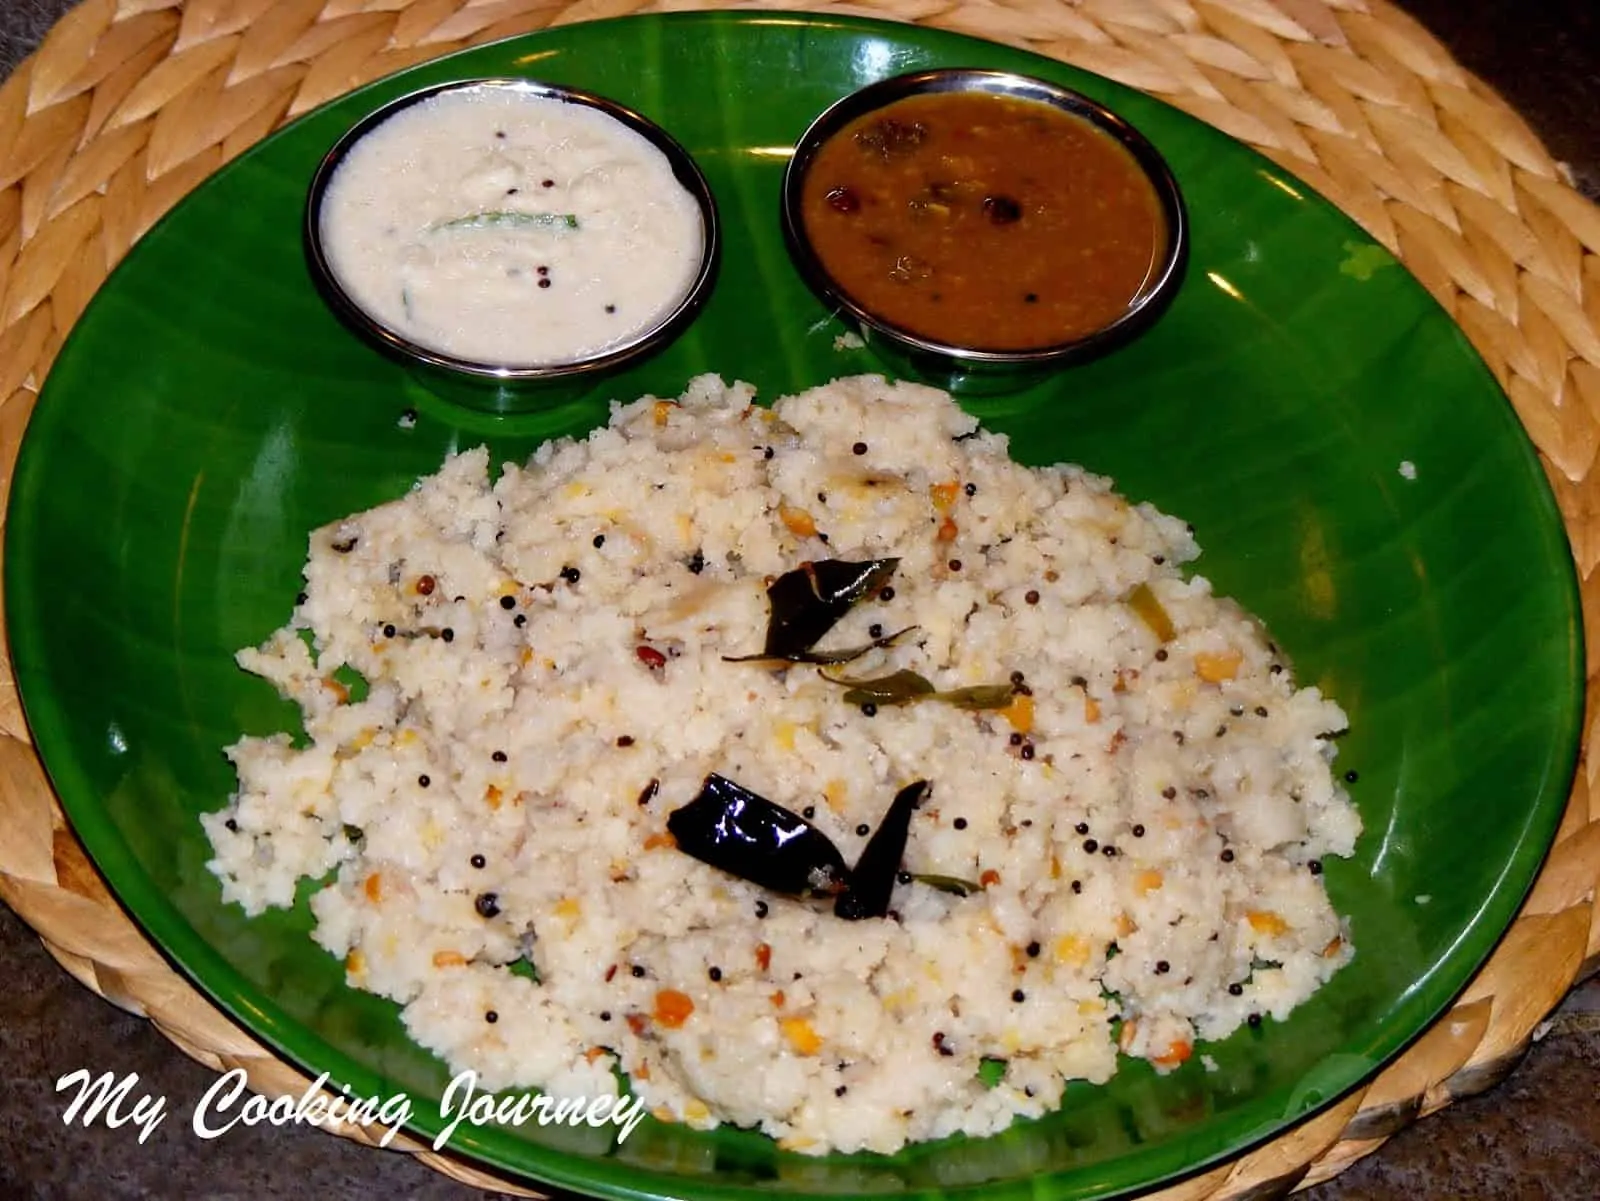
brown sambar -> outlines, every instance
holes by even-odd
[[[1157,193],[1142,167],[1122,145],[1088,121],[1049,103],[981,92],[940,92],[906,97],[856,119],[824,141],[806,171],[801,200],[803,229],[818,261],[840,290],[870,314],[919,337],[950,346],[988,351],[1029,351],[1067,343],[1105,329],[1129,310],[1167,254],[1168,233]]]

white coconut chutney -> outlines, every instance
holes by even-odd
[[[666,155],[642,135],[600,110],[499,83],[449,91],[404,108],[355,142],[332,177],[322,202],[320,228],[329,267],[351,299],[381,323],[423,347],[463,359],[512,367],[546,365],[585,359],[628,343],[662,323],[689,293],[702,262],[705,232],[699,204],[675,177]]]

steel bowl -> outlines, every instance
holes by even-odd
[[[1188,253],[1188,222],[1181,191],[1165,160],[1142,134],[1110,109],[1079,93],[1035,77],[1000,71],[956,68],[924,70],[883,80],[843,97],[818,116],[799,139],[782,184],[781,217],[785,239],[797,269],[815,294],[858,330],[869,346],[892,367],[954,391],[982,394],[1019,390],[1066,366],[1082,363],[1111,351],[1143,333],[1160,316],[1182,284]],[[1114,140],[1129,153],[1154,189],[1166,235],[1166,247],[1123,314],[1097,330],[1056,344],[1021,350],[996,350],[932,339],[889,321],[859,302],[830,274],[815,252],[803,221],[802,198],[806,178],[822,145],[855,120],[910,96],[951,92],[973,92],[1044,103],[1073,115]]]
[[[615,101],[572,87],[517,78],[486,78],[440,84],[410,93],[371,112],[346,132],[325,155],[311,179],[304,214],[304,245],[311,272],[321,295],[346,324],[382,351],[408,366],[427,389],[449,400],[492,412],[520,412],[583,391],[600,377],[613,374],[661,350],[690,324],[711,294],[720,260],[720,229],[716,203],[709,184],[692,156],[657,124]],[[502,88],[527,96],[553,99],[599,111],[639,134],[664,154],[676,179],[696,201],[701,215],[702,241],[700,266],[685,294],[656,321],[621,344],[586,357],[529,365],[500,363],[460,357],[415,342],[372,313],[348,291],[330,261],[324,241],[322,212],[329,186],[352,148],[373,130],[404,109],[445,94]]]

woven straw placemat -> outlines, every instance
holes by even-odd
[[[891,0],[868,5],[789,0],[783,7],[907,20],[1024,46],[1151,93],[1251,144],[1320,190],[1398,255],[1461,325],[1490,366],[1533,438],[1564,515],[1581,577],[1588,646],[1589,722],[1595,713],[1600,607],[1600,272],[1600,211],[1575,192],[1527,125],[1410,18],[1378,0]],[[8,489],[16,452],[39,388],[68,330],[109,271],[154,221],[217,167],[289,119],[380,75],[462,47],[557,24],[664,8],[741,7],[722,0],[192,0],[85,0],[0,89],[0,496]],[[1157,1194],[1169,1201],[1271,1196],[1331,1177],[1411,1121],[1501,1080],[1570,986],[1600,959],[1595,889],[1600,877],[1600,805],[1593,801],[1596,725],[1586,724],[1582,760],[1553,851],[1511,931],[1453,1008],[1386,1071],[1320,1115],[1250,1153]],[[218,1070],[243,1067],[258,1093],[300,1095],[307,1081],[214,1008],[170,968],[114,901],[69,828],[32,750],[6,655],[0,655],[0,896],[40,933],[48,950],[85,986],[150,1021],[189,1055]],[[534,1195],[406,1139],[404,1149],[457,1180]]]

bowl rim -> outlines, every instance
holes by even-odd
[[[1033,367],[1082,362],[1117,348],[1146,330],[1165,310],[1183,282],[1189,254],[1189,221],[1180,186],[1163,156],[1136,127],[1107,106],[1071,88],[1020,72],[970,67],[940,67],[914,71],[879,80],[846,95],[822,111],[798,139],[784,174],[781,191],[781,221],[785,241],[801,277],[821,299],[865,328],[912,352],[953,359],[968,367]],[[947,92],[978,93],[1045,103],[1085,121],[1129,152],[1155,192],[1168,237],[1165,252],[1124,313],[1103,327],[1072,339],[1041,347],[1011,350],[982,349],[928,337],[881,317],[852,297],[823,266],[805,229],[802,210],[803,184],[821,146],[853,120],[908,97]]]
[[[588,90],[526,77],[504,75],[447,81],[419,88],[373,109],[345,131],[320,160],[307,190],[302,223],[303,249],[317,292],[342,320],[384,351],[403,359],[488,382],[554,381],[609,372],[657,350],[681,333],[708,300],[721,262],[721,228],[714,192],[694,156],[659,124],[626,105]],[[504,89],[597,110],[640,135],[664,155],[678,183],[694,198],[701,217],[702,241],[699,267],[685,292],[661,318],[621,344],[585,357],[537,364],[506,364],[459,356],[417,343],[377,318],[343,286],[325,250],[321,219],[328,188],[347,155],[363,138],[403,110],[443,95],[482,89]]]

